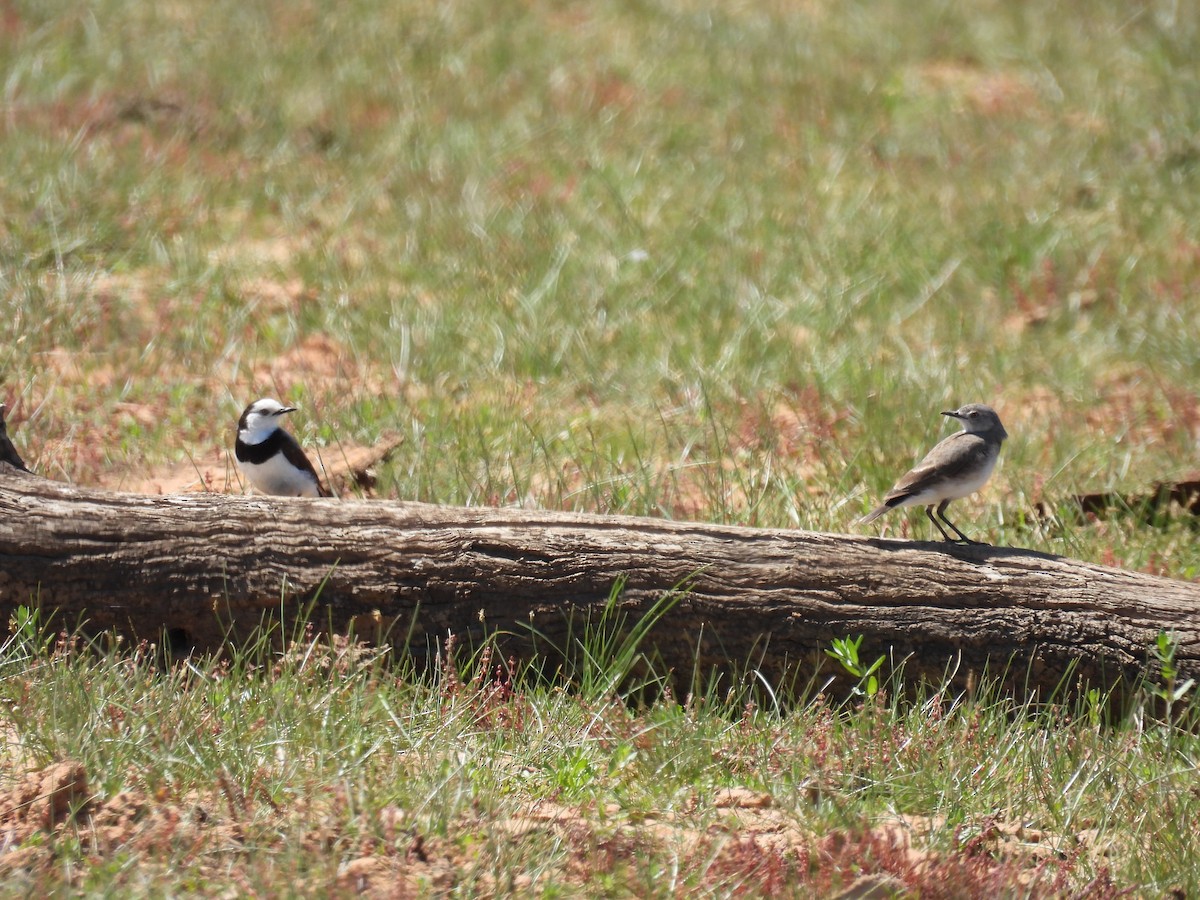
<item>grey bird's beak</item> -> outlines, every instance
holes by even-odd
[[[960,418],[959,414],[957,410],[951,411],[943,411],[941,414],[948,417]]]

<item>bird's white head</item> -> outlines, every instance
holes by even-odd
[[[262,398],[248,405],[240,417],[238,424],[238,437],[243,443],[252,445],[267,440],[280,426],[280,417],[295,410],[296,407],[284,406],[273,398]]]
[[[992,434],[997,439],[1002,441],[1008,436],[997,413],[989,406],[984,404],[972,403],[951,411],[944,411],[943,415],[957,419],[963,426],[965,432],[978,434]]]

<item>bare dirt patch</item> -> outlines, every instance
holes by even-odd
[[[46,874],[60,867],[74,840],[93,863],[113,855],[144,856],[147,864],[186,865],[222,883],[243,881],[255,861],[250,849],[267,845],[275,855],[286,850],[330,858],[329,884],[307,883],[313,893],[330,888],[381,898],[444,892],[469,883],[490,893],[516,887],[495,882],[496,861],[520,846],[546,845],[556,848],[554,860],[540,859],[538,868],[579,887],[655,854],[679,861],[678,875],[701,888],[755,893],[793,891],[802,884],[828,896],[981,896],[1000,890],[1063,892],[1068,874],[1086,853],[1101,857],[1107,851],[1082,834],[1070,840],[1023,826],[987,820],[945,852],[931,849],[927,839],[945,829],[943,820],[903,815],[859,829],[844,829],[818,835],[803,827],[795,813],[777,806],[769,794],[739,787],[726,788],[663,816],[632,813],[611,802],[602,809],[541,800],[504,818],[486,820],[478,816],[451,823],[444,839],[422,834],[405,810],[390,805],[374,813],[359,811],[337,791],[298,797],[287,807],[272,801],[265,791],[247,792],[221,779],[223,789],[207,797],[194,793],[181,797],[127,788],[107,798],[92,790],[84,765],[68,759],[13,777],[0,794],[0,876]],[[1112,884],[1102,875],[1091,884],[1104,896],[1113,896]],[[530,876],[520,874],[526,888],[535,887]]]
[[[989,71],[963,62],[947,60],[924,65],[918,71],[919,80],[928,91],[946,96],[958,105],[983,115],[1034,116],[1040,112],[1037,91],[1021,73],[1010,71]]]
[[[123,356],[55,345],[36,353],[32,375],[39,390],[12,396],[11,438],[31,469],[53,478],[151,494],[201,490],[225,492],[242,490],[236,467],[231,458],[234,424],[241,405],[264,395],[294,402],[298,396],[309,418],[331,405],[351,399],[401,396],[412,387],[393,374],[361,358],[330,336],[316,331],[275,356],[245,363],[234,384],[184,353],[155,345],[142,355]],[[320,449],[302,433],[296,434],[336,487],[369,489],[375,483],[373,468],[388,459],[402,439],[386,432],[373,445],[362,445],[338,436]],[[99,277],[88,290],[121,306],[123,315],[149,329],[158,312],[148,277]],[[257,281],[262,304],[302,305],[308,296],[302,282]],[[179,394],[187,395],[186,407],[181,406]],[[161,463],[164,452],[175,458]],[[182,304],[177,315],[188,315]]]
[[[143,467],[136,476],[126,471],[107,471],[100,473],[99,485],[110,489],[159,495],[192,492],[241,493],[248,489],[240,475],[230,449],[218,449],[181,463]],[[404,439],[398,435],[387,435],[379,442],[370,446],[343,444],[318,450],[310,447],[308,452],[325,480],[339,495],[355,489],[369,491],[376,482],[375,467],[388,459]]]
[[[281,396],[287,396],[302,387],[310,394],[340,396],[347,394],[347,386],[352,385],[356,394],[376,396],[399,387],[394,378],[388,379],[380,371],[365,365],[342,344],[324,333],[313,333],[274,358],[254,368],[253,379],[255,384],[271,386]]]

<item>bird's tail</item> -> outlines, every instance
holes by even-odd
[[[873,521],[891,509],[891,507],[885,503],[879,506],[871,512],[857,520],[857,523],[861,524],[865,524]]]

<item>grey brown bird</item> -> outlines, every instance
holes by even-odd
[[[871,522],[891,509],[919,505],[925,507],[927,515],[946,541],[955,541],[941,525],[949,526],[962,542],[975,543],[946,517],[945,511],[950,501],[962,498],[978,490],[986,483],[993,471],[1003,442],[1008,436],[997,414],[991,407],[981,404],[969,404],[941,414],[960,421],[964,429],[940,441],[918,464],[895,484],[878,507],[858,521]]]
[[[280,417],[297,409],[284,406],[274,399],[264,398],[249,404],[240,417],[235,445],[235,454],[239,467],[254,487],[265,494],[292,496],[323,497],[332,495],[323,487],[315,470],[297,441],[280,426]]]

